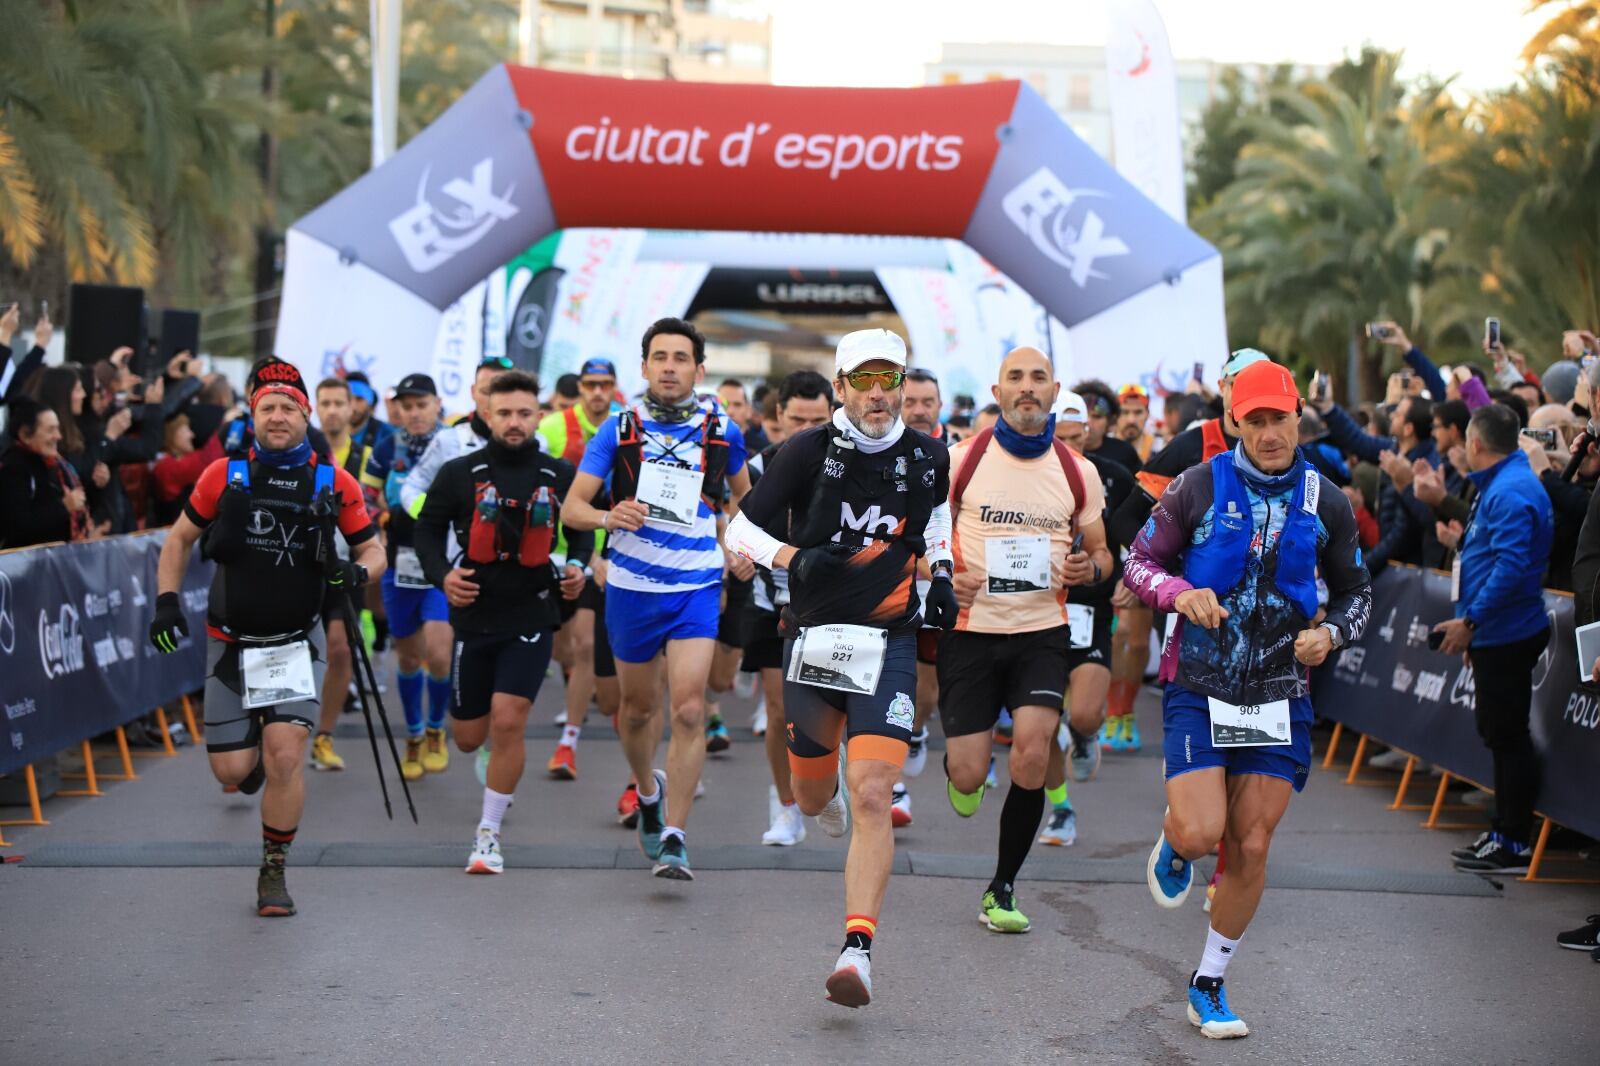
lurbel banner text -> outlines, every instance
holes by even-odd
[[[1316,713],[1478,783],[1493,786],[1493,761],[1476,728],[1476,682],[1471,664],[1428,648],[1428,634],[1433,624],[1453,617],[1449,574],[1391,565],[1374,580],[1372,622],[1360,643],[1338,651],[1331,665],[1313,673]],[[1600,837],[1600,791],[1594,787],[1594,769],[1600,765],[1600,690],[1580,683],[1576,669],[1572,597],[1545,592],[1550,638],[1534,670],[1530,731],[1544,766],[1537,810],[1562,825]]]
[[[141,716],[203,686],[205,674],[205,609],[213,566],[195,556],[180,594],[191,634],[172,655],[162,655],[151,646],[147,630],[155,607],[157,563],[166,533],[161,532],[0,554],[0,699],[5,719],[0,744],[0,774],[12,773]]]

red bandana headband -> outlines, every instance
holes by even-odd
[[[274,394],[287,396],[292,399],[308,418],[310,414],[310,405],[306,395],[301,389],[289,384],[276,383],[259,385],[251,396],[251,409],[253,414],[256,408],[266,396]]]

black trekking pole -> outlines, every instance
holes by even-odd
[[[392,731],[360,630],[356,626],[353,603],[346,594],[343,605],[355,669],[353,673],[365,714],[367,709],[365,692],[370,692],[396,768],[409,811],[414,823],[418,825],[418,818],[408,784],[401,769],[401,761]],[[380,780],[382,780],[381,758],[378,752],[375,734],[372,729],[371,717],[368,713],[367,724],[375,759],[379,761]],[[388,799],[385,787],[385,805],[388,810]],[[364,674],[365,686],[361,683]]]

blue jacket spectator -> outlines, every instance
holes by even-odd
[[[1478,491],[1474,510],[1460,545],[1460,592],[1454,616],[1470,620],[1474,627],[1472,648],[1508,644],[1536,634],[1549,626],[1542,593],[1553,535],[1553,516],[1549,495],[1531,469],[1526,455],[1514,447],[1512,452],[1469,474]]]

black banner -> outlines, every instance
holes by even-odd
[[[1449,574],[1391,565],[1373,582],[1374,604],[1371,624],[1361,644],[1340,651],[1331,670],[1319,671],[1315,706],[1318,713],[1479,783],[1492,783],[1492,758],[1477,733],[1474,717],[1475,689],[1472,668],[1460,659],[1427,648],[1430,627],[1453,616]],[[1545,602],[1551,626],[1551,639],[1534,670],[1531,733],[1545,765],[1538,810],[1563,825],[1600,838],[1600,791],[1592,783],[1600,764],[1600,694],[1578,682],[1572,597],[1546,591]]]
[[[893,305],[874,272],[857,270],[809,271],[718,267],[709,271],[685,316],[690,318],[702,311],[733,310],[762,310],[820,314],[865,314],[894,311]]]
[[[193,558],[181,594],[191,634],[174,655],[160,655],[148,642],[148,626],[154,610],[157,562],[166,533],[158,532],[0,554],[0,705],[4,711],[4,735],[0,737],[0,773],[11,773],[140,716],[203,686],[205,670],[204,623],[212,565]]]

